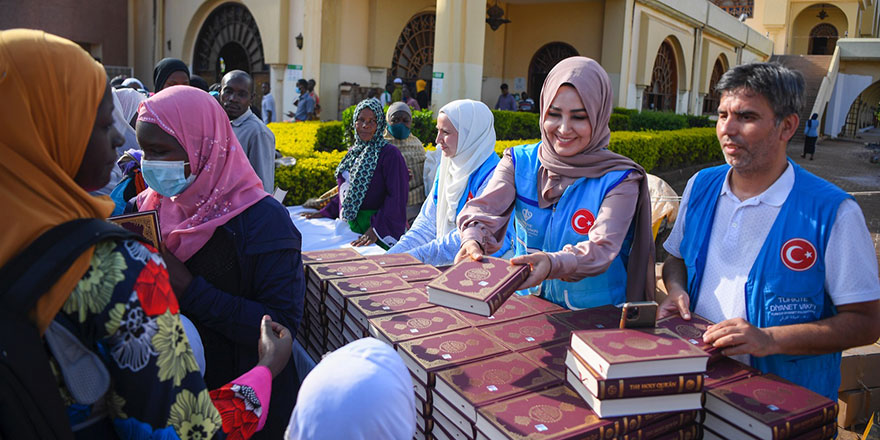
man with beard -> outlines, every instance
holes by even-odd
[[[250,75],[240,70],[234,70],[229,72],[221,79],[220,102],[231,122],[232,128],[252,166],[261,180],[265,191],[271,194],[274,189],[274,173],[275,139],[273,134],[260,119],[250,109],[253,92],[253,81]]]
[[[756,63],[734,67],[723,75],[715,89],[721,94],[716,131],[727,165],[702,170],[687,183],[676,224],[664,246],[670,254],[663,267],[663,278],[669,294],[658,312],[659,317],[677,314],[688,320],[693,311],[716,323],[705,332],[703,340],[765,372],[775,374],[836,401],[840,378],[840,352],[847,348],[874,343],[880,335],[880,289],[877,260],[861,210],[852,197],[834,185],[802,169],[786,157],[786,145],[799,126],[798,114],[803,101],[804,81],[800,73],[776,64]]]

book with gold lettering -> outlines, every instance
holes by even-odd
[[[710,355],[709,364],[720,360],[723,356],[720,350],[711,345],[704,342],[702,336],[710,325],[715,323],[695,313],[691,313],[691,320],[686,320],[679,315],[675,315],[664,318],[656,322],[656,327],[669,329],[687,341],[703,350]]]
[[[318,264],[325,264],[365,259],[362,255],[353,248],[342,248],[338,249],[333,249],[301,252],[303,265]]]
[[[710,390],[706,394],[706,410],[729,423],[759,438],[773,440],[784,439],[819,428],[837,419],[838,403],[803,387],[796,385],[772,375],[750,377],[742,380],[729,383]],[[706,427],[716,430],[710,422]]]
[[[552,313],[565,311],[566,309],[552,302],[534,295],[521,295],[517,294],[518,298],[534,309],[542,313],[547,313],[552,314]]]
[[[441,274],[439,270],[432,266],[423,264],[414,265],[393,267],[389,267],[385,270],[389,273],[395,274],[399,276],[407,282],[415,282],[432,280]]]
[[[546,369],[553,374],[561,379],[565,380],[565,373],[566,369],[565,361],[567,353],[569,350],[569,341],[565,341],[545,346],[539,346],[528,350],[520,351],[524,356],[533,362]]]
[[[459,315],[467,322],[474,327],[481,327],[498,323],[540,314],[540,312],[532,308],[517,295],[513,295],[489,316],[484,316],[463,311],[458,311]]]
[[[435,307],[434,305],[429,303],[427,295],[417,290],[411,288],[407,289],[377,294],[353,297],[348,298],[350,304],[348,310],[350,316],[366,329],[369,325],[368,320],[379,316],[383,316],[402,312]]]
[[[619,324],[621,313],[621,309],[612,305],[606,305],[587,309],[566,311],[551,313],[553,317],[564,323],[574,330],[599,329],[608,329],[619,328]]]
[[[431,387],[435,385],[435,373],[444,369],[485,358],[499,355],[508,351],[495,339],[476,328],[466,327],[453,331],[413,340],[403,341],[398,346],[398,351],[412,374],[422,382]]]
[[[157,211],[152,210],[116,216],[106,219],[131,232],[141,235],[158,251],[162,240]]]
[[[510,353],[505,355],[467,364],[439,372],[434,391],[444,398],[474,424],[476,422],[477,408],[488,404],[533,390],[538,390],[560,384],[560,379],[548,371],[535,364],[519,353]]]
[[[371,335],[389,344],[394,345],[404,341],[452,331],[467,327],[466,323],[461,320],[454,312],[440,307],[432,307],[432,308],[410,311],[369,319],[369,330]]]
[[[761,375],[761,371],[743,363],[731,358],[723,357],[723,358],[707,366],[707,369],[704,375],[704,389],[707,391],[729,383],[745,379],[749,377]]]
[[[648,426],[644,428],[620,437],[620,440],[694,440],[700,438],[702,431],[701,425],[697,424],[692,421],[685,424],[679,424],[675,419],[665,419]]]
[[[584,382],[578,379],[577,374],[570,369],[566,373],[566,381],[600,417],[605,418],[643,414],[660,413],[670,411],[677,411],[696,410],[702,408],[702,392],[693,392],[682,394],[652,395],[641,397],[635,397],[612,399],[599,399],[588,390]]]
[[[529,265],[511,265],[508,260],[490,257],[484,257],[480,262],[466,259],[456,264],[432,281],[427,287],[429,299],[432,303],[483,316],[491,316],[516,290],[527,277],[530,270]]]
[[[542,314],[482,327],[480,328],[500,340],[506,346],[514,351],[521,351],[529,349],[545,344],[551,344],[568,339],[571,331],[567,326],[549,315]]]
[[[417,265],[421,265],[422,262],[410,254],[404,253],[400,253],[396,254],[389,254],[375,255],[364,257],[367,259],[375,262],[381,266],[386,268],[391,267]]]
[[[657,329],[619,329],[597,330],[579,330],[572,332],[571,347],[580,357],[604,379],[618,379],[649,376],[694,373],[704,373],[709,355],[702,350],[692,345],[667,329]]]
[[[311,265],[310,269],[313,273],[317,281],[323,286],[328,281],[332,279],[356,277],[385,273],[384,269],[374,262],[367,260],[356,260],[336,263]]]
[[[541,391],[530,393],[497,402],[479,409],[476,425],[479,434],[478,438],[501,439],[518,439],[547,440],[581,438],[607,439],[616,437],[619,433],[619,422],[615,420],[603,420],[588,407],[575,392],[564,386],[558,386]]]
[[[581,383],[596,398],[600,400],[621,399],[676,394],[697,393],[702,391],[704,377],[703,373],[693,373],[673,375],[664,375],[628,378],[608,380],[603,378],[595,371],[574,351],[568,350],[565,362],[567,367],[572,373],[576,381]]]
[[[335,298],[341,300],[346,297],[408,289],[410,288],[409,284],[395,274],[381,273],[381,274],[347,278],[333,279],[328,282],[327,292]]]

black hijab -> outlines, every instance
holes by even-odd
[[[181,60],[173,58],[165,58],[159,61],[154,69],[154,82],[155,92],[157,93],[162,90],[162,88],[168,77],[175,72],[180,71],[184,71],[189,77],[189,71],[185,63]]]

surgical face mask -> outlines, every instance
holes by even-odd
[[[296,93],[301,95],[302,93],[302,91],[300,87],[296,87]]]
[[[169,197],[175,196],[183,192],[195,179],[195,175],[191,173],[189,177],[185,177],[185,167],[188,162],[182,161],[171,161],[149,160],[145,159],[141,161],[141,170],[145,181],[147,185],[158,193],[164,196]]]
[[[411,131],[409,127],[402,123],[395,124],[389,125],[388,129],[394,138],[399,139],[406,139],[410,136]]]

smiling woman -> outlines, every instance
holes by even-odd
[[[578,309],[652,298],[654,290],[653,237],[651,233],[650,206],[644,170],[634,162],[607,149],[610,140],[611,86],[607,73],[593,60],[583,57],[564,59],[551,70],[542,88],[540,124],[542,139],[538,144],[516,146],[507,150],[482,195],[467,202],[456,220],[463,244],[455,260],[478,258],[501,248],[511,214],[515,218],[516,232],[514,264],[530,264],[531,274],[520,287],[565,307]]]

